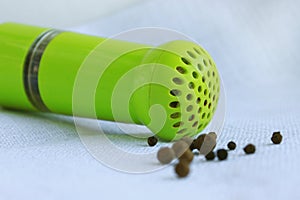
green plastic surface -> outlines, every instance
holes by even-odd
[[[43,28],[24,25],[11,23],[0,24],[0,105],[10,108],[28,110],[35,110],[28,100],[24,89],[23,78],[24,63],[27,54],[32,44],[40,34],[41,34],[48,29]]]
[[[39,89],[43,102],[51,112],[69,115],[74,114],[73,95],[75,83],[82,66],[86,63],[91,67],[88,73],[91,77],[102,70],[103,72],[95,87],[94,102],[95,110],[89,109],[89,99],[85,98],[87,93],[82,89],[79,95],[79,107],[76,111],[76,115],[82,117],[91,117],[95,116],[100,119],[130,123],[144,124],[162,139],[169,140],[177,139],[186,135],[192,136],[203,130],[210,121],[217,106],[220,88],[219,77],[215,64],[207,52],[197,44],[187,41],[173,41],[162,45],[157,48],[150,47],[146,45],[116,40],[110,40],[103,50],[100,44],[105,44],[105,38],[98,37],[69,32],[62,32],[51,41],[44,52],[40,64],[38,79]],[[29,110],[33,109],[26,97],[22,81],[23,65],[26,54],[32,43],[45,29],[3,23],[0,27],[0,71],[0,105]],[[88,90],[93,81],[87,76],[80,86]],[[135,49],[125,53],[120,53],[127,49]],[[114,58],[112,62],[106,63],[110,58]]]

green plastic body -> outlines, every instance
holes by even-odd
[[[51,112],[68,115],[72,115],[72,105],[74,85],[77,74],[82,64],[92,51],[106,39],[104,38],[69,32],[62,32],[55,37],[48,45],[44,52],[39,66],[38,81],[39,89],[41,97],[44,103]],[[35,110],[26,97],[24,86],[23,87],[24,65],[26,56],[31,46],[37,37],[48,29],[10,23],[0,24],[0,84],[0,105],[10,108],[29,110]],[[138,44],[121,41],[116,41],[101,55],[106,56],[119,58],[109,66],[101,79],[95,96],[96,102],[96,114],[99,119],[110,120],[114,120],[113,114],[111,108],[111,97],[115,83],[127,72],[136,66],[140,64],[149,48],[145,45]],[[130,49],[144,47],[146,49],[128,53],[124,56],[119,56],[119,50],[125,47]],[[84,110],[78,114],[83,117],[91,117],[95,114]],[[118,120],[124,122],[133,122],[129,117]],[[95,65],[102,66],[101,59],[95,60]],[[132,77],[131,82],[127,84],[132,86],[135,77]],[[134,119],[134,122],[142,124],[143,122]],[[146,79],[152,76],[148,73]],[[124,96],[126,96],[127,91],[124,91]],[[91,74],[96,73],[91,70]]]
[[[214,62],[207,52],[201,47],[194,43],[187,41],[173,41],[162,45],[158,48],[154,48],[147,45],[117,40],[109,40],[108,44],[104,38],[69,32],[61,32],[52,39],[46,47],[40,60],[38,74],[38,86],[41,99],[50,112],[61,114],[93,118],[130,123],[144,124],[162,139],[169,140],[177,139],[186,135],[192,136],[203,130],[210,121],[217,105],[219,94],[219,76]],[[26,110],[36,110],[26,95],[24,84],[24,62],[31,46],[40,35],[49,29],[9,23],[0,24],[0,106]],[[92,102],[88,92],[92,87],[95,87]],[[81,73],[85,74],[84,79],[78,82],[78,77]],[[96,82],[92,79],[96,75],[101,75]],[[172,91],[179,91],[178,95]],[[76,101],[76,110],[73,109]],[[76,98],[74,102],[74,94]]]

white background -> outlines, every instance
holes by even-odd
[[[107,1],[99,0],[53,0],[49,1],[39,0],[0,0],[0,21],[11,21],[16,22],[33,24],[43,26],[48,26],[60,28],[64,28],[68,26],[72,26],[80,24],[88,21],[92,19],[105,16],[117,11],[125,8],[133,3],[141,1],[142,0],[111,0]]]

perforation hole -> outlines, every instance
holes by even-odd
[[[188,85],[188,86],[190,89],[194,89],[195,85],[193,82],[190,82]]]
[[[180,117],[181,117],[181,113],[179,112],[175,112],[177,113],[173,113],[169,116],[173,119],[176,119]]]
[[[212,75],[214,78],[215,76],[215,72],[213,70]]]
[[[192,75],[196,80],[198,77],[198,73],[194,71],[193,73],[192,71]]]
[[[199,104],[201,100],[199,96],[196,101],[197,104]]]
[[[205,83],[205,79],[206,80],[204,76],[202,78],[202,82]]]
[[[210,113],[207,114],[207,119],[211,118],[210,117]]]
[[[186,108],[187,113],[188,112],[192,111],[193,107],[194,106],[190,105]]]
[[[209,59],[209,63],[212,67],[213,65],[211,59]]]
[[[177,77],[176,77],[172,79],[174,83],[179,85],[183,84],[183,80]]]
[[[200,55],[201,55],[201,53],[198,49],[194,47],[195,48],[193,48],[196,53]]]
[[[209,103],[208,106],[209,110],[211,107],[211,103]]]
[[[181,95],[181,91],[176,89],[174,89],[170,91],[170,94],[173,96],[180,96]]]
[[[206,114],[207,113],[203,113],[201,117],[203,120],[205,118]]]
[[[198,112],[198,114],[201,113],[202,109],[203,108],[199,107]]]
[[[196,115],[191,115],[188,120],[190,121],[194,120],[195,116]]]
[[[173,127],[176,128],[177,128],[183,125],[183,122],[175,122],[177,123],[173,124]]]
[[[173,108],[177,108],[180,107],[180,103],[178,101],[174,101],[170,103],[169,106]]]
[[[204,95],[207,95],[207,89],[204,90]]]
[[[203,125],[204,124],[200,124],[198,127],[199,130]]]
[[[203,67],[200,63],[198,64],[197,65],[198,69],[201,71],[203,71]]]
[[[204,102],[204,106],[206,106],[208,102],[206,99]]]
[[[192,127],[196,127],[197,126],[199,122],[197,121],[193,123]]]
[[[207,71],[207,76],[210,77],[211,73],[210,75],[210,71]]]
[[[184,134],[182,133],[186,132],[187,129],[186,128],[178,131],[177,130],[177,134]]]
[[[191,64],[189,60],[183,57],[181,59],[183,63],[187,64],[185,65],[190,65]]]
[[[184,74],[186,73],[186,69],[180,66],[176,67],[176,69],[179,73]]]
[[[199,94],[202,90],[202,87],[200,85],[198,88],[198,89]]]
[[[187,100],[192,100],[193,99],[193,95],[192,94],[188,94],[186,97]]]
[[[190,57],[195,59],[196,58],[195,54],[190,51],[187,51],[187,53]]]
[[[208,64],[207,61],[204,59],[203,58],[203,63],[207,68]]]

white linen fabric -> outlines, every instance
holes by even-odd
[[[175,29],[189,35],[205,47],[214,59],[223,78],[227,96],[227,113],[223,132],[218,140],[218,148],[225,147],[228,141],[233,140],[237,142],[237,150],[229,153],[228,161],[206,162],[203,157],[196,157],[191,167],[191,173],[188,178],[180,180],[176,178],[172,167],[168,167],[153,173],[135,175],[119,172],[102,165],[90,155],[81,142],[74,126],[72,118],[50,114],[30,113],[0,109],[0,200],[17,199],[129,199],[147,199],[164,198],[175,199],[188,198],[211,199],[300,199],[298,188],[300,183],[299,165],[300,139],[299,135],[300,125],[299,85],[300,39],[299,12],[300,0],[285,0],[245,1],[233,0],[215,1],[193,0],[179,1],[167,0],[163,1],[153,0],[134,5],[122,11],[76,27],[66,27],[66,29],[103,36],[107,36],[136,27],[153,26]],[[113,138],[134,150],[139,148],[144,141],[125,140],[113,123],[102,122],[107,132],[115,133]],[[282,132],[284,138],[282,145],[272,145],[270,139],[272,132],[278,130]],[[244,155],[242,148],[249,143],[256,144],[257,152],[253,155]]]

